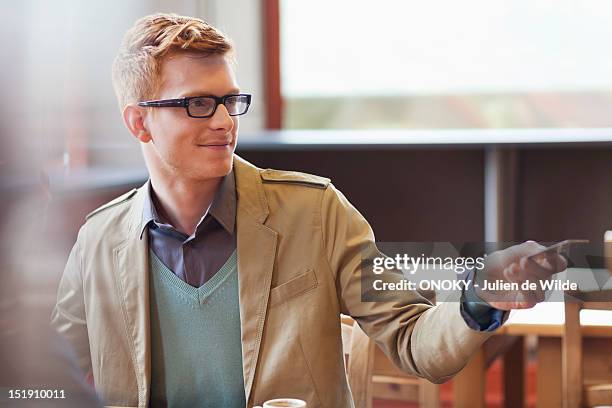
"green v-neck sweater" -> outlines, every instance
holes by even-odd
[[[151,407],[242,407],[246,406],[243,378],[236,250],[218,272],[199,289],[189,285],[179,278],[161,262],[154,253],[150,251],[151,276],[150,281],[151,350],[152,367],[151,378]]]

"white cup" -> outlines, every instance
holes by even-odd
[[[278,398],[280,399],[275,399],[267,401],[263,404],[263,408],[283,408],[281,407],[290,408],[307,408],[307,405],[305,401],[299,399],[285,398]]]

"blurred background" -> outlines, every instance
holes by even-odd
[[[104,2],[26,0],[2,4],[0,84],[4,93],[0,108],[1,229],[3,288],[3,327],[10,331],[29,316],[49,317],[62,269],[85,214],[128,189],[141,185],[148,178],[139,147],[123,124],[111,84],[111,65],[124,32],[141,16],[162,11],[201,17],[233,38],[237,53],[237,77],[242,89],[255,95],[249,114],[241,118],[238,153],[260,167],[300,170],[329,177],[370,221],[379,241],[557,241],[569,238],[587,238],[600,251],[605,230],[612,229],[612,58],[609,47],[612,36],[612,3],[605,0],[530,0],[404,1],[186,0],[108,0]],[[520,392],[526,404],[544,406],[536,401],[537,336],[530,335],[517,353],[529,352]],[[503,391],[503,362],[491,358],[486,406],[516,406]],[[451,406],[454,400],[449,387],[441,403]],[[5,359],[15,342],[1,347]],[[413,406],[388,401],[381,406]],[[590,267],[604,267],[601,259]]]
[[[497,1],[473,0],[459,3],[382,0],[375,5],[366,1],[326,1],[194,0],[148,0],[93,2],[28,0],[2,8],[6,16],[3,76],[18,90],[19,105],[11,98],[9,115],[24,127],[22,131],[43,138],[34,144],[64,167],[142,164],[137,144],[132,141],[120,118],[110,80],[110,67],[123,33],[140,16],[160,10],[201,17],[224,31],[235,41],[239,63],[237,70],[241,86],[256,96],[250,113],[241,120],[243,138],[266,129],[455,129],[605,128],[612,125],[612,54],[606,52],[611,34],[612,5],[604,0],[534,0]]]
[[[499,1],[473,0],[459,3],[435,1],[431,2],[385,0],[376,3],[311,1],[307,3],[285,0],[280,2],[282,94],[286,102],[283,119],[286,128],[346,128],[357,129],[380,128],[530,128],[605,127],[611,125],[610,106],[612,58],[605,50],[611,34],[612,5],[604,1]]]

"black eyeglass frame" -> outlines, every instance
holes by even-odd
[[[237,114],[230,114],[230,116],[239,116],[247,113],[251,103],[252,95],[250,94],[230,94],[220,97],[209,95],[188,97],[173,99],[169,99],[145,101],[138,102],[138,106],[145,107],[184,107],[189,117],[198,118],[210,118],[216,113],[217,107],[222,103],[225,107],[225,102],[228,98],[240,96],[247,97],[247,106],[244,112]],[[200,116],[192,115],[189,109],[189,102],[194,99],[198,99],[201,98],[206,98],[215,100],[215,105],[211,113],[205,116]]]

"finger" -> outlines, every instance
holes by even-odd
[[[542,280],[549,279],[553,274],[557,273],[556,267],[547,268],[543,267],[538,263],[531,260],[527,257],[522,257],[519,263],[524,275],[526,279],[538,279]]]
[[[505,264],[509,264],[512,262],[518,262],[522,257],[531,255],[541,251],[541,250],[546,248],[539,244],[534,241],[528,241],[512,246],[502,251],[499,251],[499,255],[502,256],[500,260]]]
[[[516,295],[515,301],[517,310],[518,309],[525,309],[533,307],[536,303],[535,304],[534,299],[530,298],[533,296],[529,293],[525,293],[524,291],[519,291]]]
[[[528,309],[533,307],[537,304],[536,303],[524,301],[525,302],[521,302],[517,308],[520,309]]]
[[[527,256],[535,254],[542,251],[546,249],[546,247],[534,241],[530,240],[520,244],[519,248],[523,251],[522,256]]]
[[[524,290],[526,291],[521,291],[520,294],[521,294],[523,299],[523,303],[531,305],[536,304],[539,302],[538,298],[539,296],[539,292],[541,291],[535,290]],[[529,307],[531,306],[526,306]]]
[[[537,290],[535,291],[534,292],[534,300],[536,304],[544,301],[545,299],[545,294],[546,292],[542,290]]]
[[[509,282],[517,282],[519,278],[520,267],[519,267],[517,263],[514,262],[504,269],[503,274],[504,278]]]
[[[541,291],[539,290],[532,290],[534,291],[529,291],[528,296],[526,296],[527,301],[532,304],[537,304],[543,296],[542,297],[540,293]]]
[[[557,272],[561,272],[568,268],[568,264],[567,260],[564,256],[560,255],[557,255],[557,259],[555,264],[556,266]]]
[[[551,273],[557,273],[562,271],[566,269],[567,265],[567,259],[562,254],[556,253],[547,253],[543,259],[537,262],[543,267],[551,271]]]

